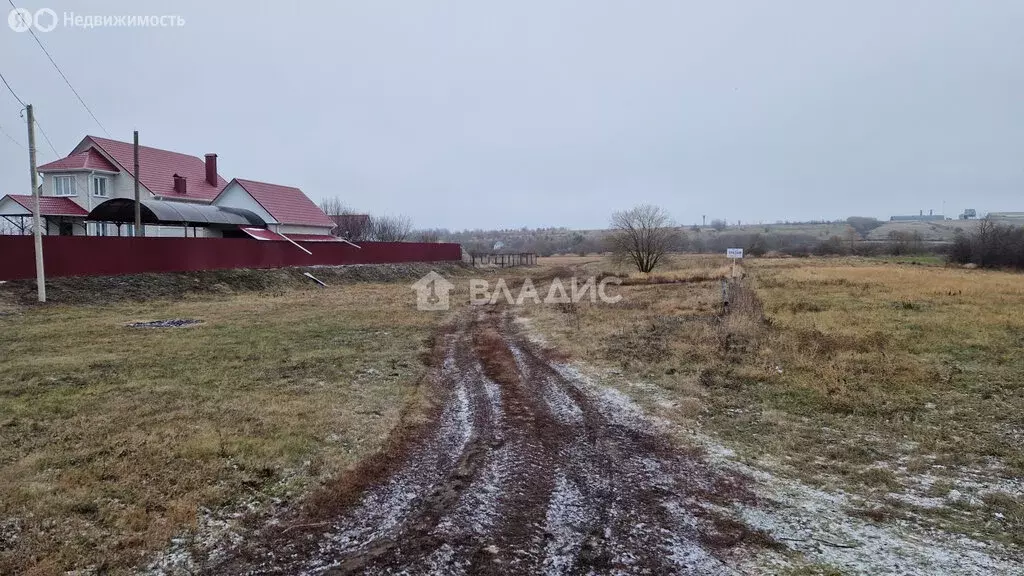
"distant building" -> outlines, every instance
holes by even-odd
[[[917,215],[899,215],[890,217],[890,221],[942,221],[946,219],[943,215],[936,215],[930,210],[928,215],[924,215],[923,210]]]
[[[989,212],[988,217],[992,219],[1009,220],[1015,220],[1024,219],[1024,212]]]

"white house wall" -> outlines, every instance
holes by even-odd
[[[72,176],[75,181],[76,196],[65,196],[89,212],[102,202],[114,198],[134,199],[134,179],[129,175],[123,172],[118,174],[94,173],[86,171],[76,171],[74,172],[54,172],[46,173],[43,178],[42,196],[56,197],[54,190],[54,179],[58,176]],[[91,180],[93,175],[106,177],[108,181],[108,197],[96,197],[92,195]],[[152,199],[152,194],[143,187],[140,187],[140,195],[143,200]]]
[[[236,182],[232,182],[225,188],[213,203],[214,205],[248,210],[254,213],[264,220],[268,224],[277,224],[277,221],[246,191]]]
[[[180,226],[167,226],[145,225],[145,235],[148,237],[180,238],[185,237],[190,238],[194,237],[203,238],[222,238],[223,234],[218,230],[205,227],[197,227],[194,229],[190,227],[186,229]]]
[[[89,187],[89,180],[87,172],[55,172],[44,174],[41,195],[56,197],[54,190],[55,177],[70,176],[74,178],[76,196],[61,196],[71,200],[87,211],[89,211],[95,204],[94,198],[90,205],[91,195],[91,191]]]
[[[282,224],[278,224],[268,227],[273,231],[284,234],[300,234],[323,235],[329,235],[332,228],[330,227],[321,227],[305,226]]]
[[[31,212],[25,208],[20,204],[9,198],[3,198],[0,202],[0,214],[15,215],[31,215]]]
[[[134,178],[125,172],[121,172],[112,179],[113,187],[111,193],[111,198],[125,198],[134,200]],[[144,200],[153,198],[153,195],[145,187],[140,184],[140,198]]]
[[[31,212],[18,203],[9,198],[3,198],[0,202],[0,214],[8,215],[9,220],[0,217],[0,234],[8,234],[12,235],[21,233],[19,226],[23,220],[26,225],[31,226]]]

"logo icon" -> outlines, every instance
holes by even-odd
[[[454,285],[438,273],[431,271],[410,286],[417,293],[417,309],[423,311],[445,311],[450,309],[450,292],[454,289]]]
[[[49,8],[42,8],[36,12],[34,16],[35,26],[40,32],[49,32],[55,29],[58,24],[58,18],[56,12]]]
[[[9,12],[8,19],[8,23],[11,29],[17,32],[24,32],[29,31],[34,25],[37,30],[41,32],[49,32],[55,29],[58,24],[58,17],[55,11],[49,8],[43,8],[36,11],[34,15],[31,11],[23,8],[14,8]]]
[[[15,8],[10,11],[8,17],[8,23],[11,29],[17,32],[24,32],[29,30],[33,24],[33,18],[32,14],[29,10],[22,8]]]

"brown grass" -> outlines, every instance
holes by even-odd
[[[1024,456],[1019,439],[1024,413],[1024,283],[1019,274],[900,264],[849,258],[745,259],[745,288],[733,293],[733,310],[722,318],[720,280],[622,286],[623,301],[615,305],[580,304],[575,323],[564,322],[564,314],[547,306],[525,310],[551,343],[586,362],[619,370],[657,385],[662,393],[648,398],[635,386],[622,387],[658,413],[688,426],[699,423],[751,457],[786,463],[784,467],[810,482],[825,484],[841,482],[849,489],[869,493],[910,490],[918,474],[955,480],[965,475],[997,486],[1004,479],[1024,475]],[[949,526],[964,531],[980,530],[1004,541],[1024,529],[1016,503],[994,498],[1002,516],[992,523],[958,516]],[[676,268],[692,267],[696,278],[714,264],[698,257],[676,259]],[[622,272],[615,264],[587,262],[580,267],[590,272]]]
[[[54,574],[91,565],[113,573],[125,573],[176,534],[195,524],[199,508],[238,505],[241,501],[293,496],[351,466],[382,446],[406,406],[419,402],[416,383],[425,370],[417,358],[441,316],[416,312],[408,287],[403,284],[352,284],[336,288],[96,306],[31,308],[0,317],[0,531],[0,573]],[[125,321],[193,317],[205,323],[192,329],[128,329]]]

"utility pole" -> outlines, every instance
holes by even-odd
[[[135,202],[134,211],[134,236],[139,237],[144,236],[141,220],[141,210],[140,197],[139,180],[140,176],[139,172],[140,168],[139,163],[139,135],[137,129],[134,133],[134,145],[133,149],[134,155],[134,198]]]
[[[34,114],[33,105],[26,105],[27,115],[30,168],[30,179],[34,201],[33,210],[34,242],[37,282],[37,293],[39,302],[46,302],[46,295],[42,237],[42,231],[40,199],[38,187],[38,177],[36,169],[36,150],[34,128]]]

